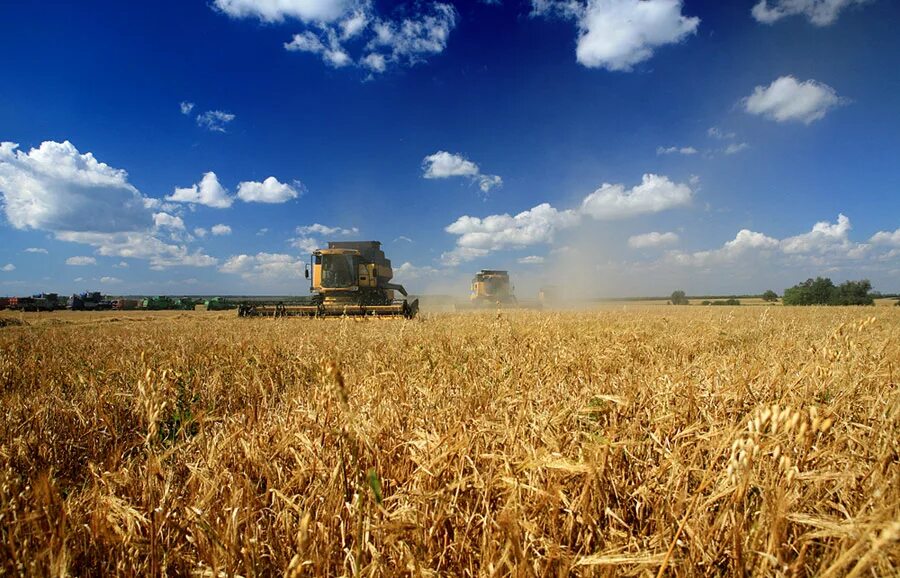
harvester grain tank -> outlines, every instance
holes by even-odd
[[[411,301],[395,298],[395,291],[405,297],[409,296],[403,286],[392,282],[393,274],[390,260],[386,258],[378,241],[354,241],[350,242],[329,242],[327,248],[314,251],[306,275],[310,280],[310,290],[312,297],[305,304],[243,304],[238,309],[238,316],[401,316],[412,319],[418,312],[418,299]]]

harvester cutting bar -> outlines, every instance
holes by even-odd
[[[334,317],[349,316],[396,317],[414,318],[418,311],[418,299],[411,303],[403,302],[390,305],[323,304],[317,305],[262,305],[258,306],[246,305],[239,307],[237,314],[241,317]]]

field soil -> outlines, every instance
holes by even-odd
[[[591,311],[518,311],[424,314],[417,319],[239,319],[231,312],[3,313],[18,322],[0,325],[0,575],[57,576],[159,575],[240,576],[399,575],[458,576],[897,576],[900,549],[900,308],[684,307],[616,303]]]

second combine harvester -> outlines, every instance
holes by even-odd
[[[311,270],[310,291],[313,297],[305,304],[246,304],[239,307],[238,316],[308,316],[313,317],[336,316],[400,316],[412,319],[418,312],[418,298],[412,301],[395,299],[395,291],[406,297],[407,293],[402,285],[391,283],[393,273],[390,260],[385,257],[378,241],[358,241],[354,242],[328,242],[328,249],[318,249],[312,253],[310,266],[306,270],[306,277],[310,278]]]

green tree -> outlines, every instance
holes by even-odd
[[[784,305],[874,305],[874,300],[870,294],[871,284],[868,280],[852,281],[847,281],[836,287],[829,278],[818,277],[806,281],[785,290],[782,300]]]
[[[778,302],[778,297],[776,293],[771,289],[764,292],[761,297],[763,301],[768,302]]]
[[[686,296],[685,292],[682,290],[675,290],[671,295],[670,300],[671,304],[676,305],[688,305],[689,301]]]

